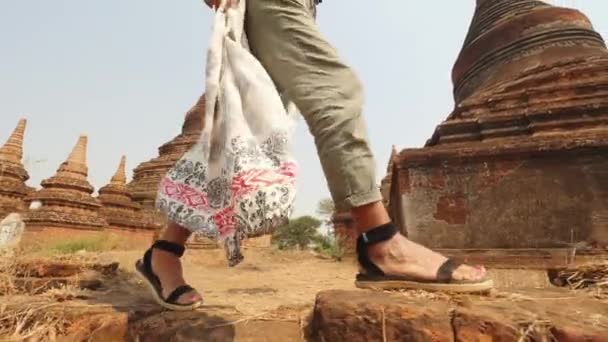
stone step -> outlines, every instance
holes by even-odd
[[[179,342],[212,341],[217,342],[247,341],[256,342],[300,342],[305,341],[302,327],[304,323],[298,316],[268,313],[258,316],[245,316],[230,306],[205,306],[195,311],[185,312],[173,312],[160,309],[158,305],[130,299],[120,300],[113,299],[111,303],[102,303],[97,300],[68,300],[58,303],[42,297],[14,296],[8,304],[0,298],[0,306],[7,312],[23,316],[28,315],[26,322],[39,323],[49,319],[55,322],[62,322],[67,328],[60,330],[60,337],[57,341],[88,341],[111,342],[133,341],[160,342],[168,341]],[[2,341],[4,336],[0,335]]]
[[[364,341],[463,341],[608,341],[608,301],[598,300],[587,294],[556,289],[514,291],[507,293],[496,292],[488,296],[453,296],[423,292],[390,293],[367,291],[325,291],[318,294],[314,310],[312,328],[316,340],[327,342],[347,341],[351,342]]]

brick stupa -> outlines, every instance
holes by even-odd
[[[602,38],[593,28],[587,17],[577,10],[552,6],[540,1],[524,0],[478,0],[474,16],[462,50],[453,69],[455,109],[438,127],[424,148],[403,150],[395,161],[390,202],[394,218],[410,238],[434,248],[482,248],[496,249],[555,248],[585,245],[607,244],[608,233],[608,51]]]
[[[55,175],[41,182],[42,189],[27,197],[27,202],[40,201],[42,205],[38,210],[28,211],[25,219],[28,226],[73,228],[75,229],[102,230],[107,224],[99,214],[101,205],[98,200],[91,196],[94,190],[93,186],[87,181],[88,171],[86,160],[87,136],[80,136],[68,159],[60,165]]]
[[[25,206],[24,198],[31,189],[24,183],[30,178],[22,163],[23,151],[23,142],[26,125],[26,119],[21,119],[8,139],[0,149],[0,220],[12,212],[20,212],[24,210]]]
[[[127,191],[125,166],[127,157],[123,156],[120,161],[118,168],[108,184],[99,189],[99,193],[98,200],[102,203],[101,214],[108,224],[112,227],[124,229],[154,229],[142,216],[140,212],[141,206],[133,201],[131,194]]]
[[[134,170],[133,179],[128,185],[128,190],[133,195],[133,200],[142,206],[142,216],[149,222],[153,222],[156,227],[156,233],[153,239],[157,239],[166,225],[165,217],[158,212],[155,208],[155,203],[159,184],[162,178],[173,165],[194,145],[199,138],[204,125],[205,105],[205,99],[203,94],[194,106],[186,113],[180,134],[170,141],[159,147],[158,152],[158,156],[137,166]],[[193,234],[188,243],[188,248],[197,248],[201,249],[216,248],[217,244],[205,238]]]
[[[128,184],[128,188],[133,197],[134,201],[138,202],[146,209],[154,209],[159,184],[162,178],[167,172],[184,154],[195,143],[199,137],[203,127],[205,104],[203,95],[191,110],[187,112],[182,128],[181,133],[170,141],[164,144],[158,148],[158,156],[137,166],[134,170],[132,181]]]

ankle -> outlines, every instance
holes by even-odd
[[[356,207],[351,209],[352,216],[355,223],[356,228],[359,233],[363,233],[371,230],[376,227],[384,225],[391,222],[390,218],[384,206],[381,202],[375,202],[362,206]]]
[[[180,259],[175,254],[162,250],[156,249],[152,249],[152,260],[167,259]]]
[[[185,228],[175,223],[170,222],[167,227],[163,232],[159,240],[163,240],[166,241],[183,246],[184,246],[191,234],[191,232]]]

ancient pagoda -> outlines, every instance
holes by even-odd
[[[181,129],[181,133],[173,139],[159,147],[158,152],[158,156],[148,161],[142,163],[135,168],[132,181],[128,185],[128,190],[133,195],[133,200],[142,206],[142,216],[146,221],[154,224],[157,230],[154,239],[158,238],[162,232],[162,229],[166,226],[165,217],[158,212],[155,207],[155,203],[159,185],[162,178],[167,172],[194,144],[198,139],[203,128],[205,111],[205,99],[203,94],[194,106],[187,112]],[[201,249],[206,248],[216,248],[217,244],[210,240],[193,234],[188,243],[188,247]]]
[[[604,42],[585,15],[577,10],[552,6],[541,1],[525,0],[477,0],[475,13],[462,49],[453,69],[455,108],[445,121],[440,124],[424,148],[403,150],[395,160],[391,196],[392,216],[410,238],[435,248],[521,248],[554,248],[585,245],[608,245],[608,51]]]
[[[26,119],[21,119],[12,133],[4,145],[0,149],[0,220],[12,212],[19,212],[25,209],[25,205],[24,198],[30,190],[24,183],[30,178],[22,163],[23,151],[23,142],[26,125]]]
[[[159,184],[161,179],[168,171],[198,139],[202,130],[203,124],[205,105],[204,94],[195,105],[187,113],[180,134],[170,141],[164,144],[158,148],[158,156],[137,166],[134,170],[132,181],[128,184],[128,188],[133,197],[134,201],[138,202],[146,209],[154,209]]]
[[[55,227],[95,230],[103,229],[107,224],[99,214],[101,205],[98,200],[91,196],[94,189],[88,181],[88,169],[86,163],[87,136],[80,136],[75,146],[66,161],[60,165],[55,175],[41,182],[42,189],[26,197],[27,202],[40,201],[42,205],[39,209],[27,212],[25,220],[28,226]]]
[[[141,206],[132,200],[131,194],[127,191],[125,166],[127,157],[123,156],[120,161],[118,168],[108,184],[99,189],[99,194],[98,198],[102,205],[101,211],[101,215],[106,221],[110,227],[125,229],[154,229],[142,216],[140,212]]]

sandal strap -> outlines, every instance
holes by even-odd
[[[364,245],[369,246],[386,241],[392,238],[398,231],[396,227],[391,223],[387,223],[387,224],[374,228],[366,232],[361,234],[358,239],[360,239]]]
[[[171,293],[167,298],[165,302],[172,304],[181,305],[176,302],[179,298],[179,297],[186,293],[190,292],[194,290],[195,289],[188,285],[183,285],[178,287],[173,291]]]
[[[448,258],[439,268],[436,274],[436,281],[443,283],[450,283],[453,279],[453,273],[458,267],[463,264],[459,262],[452,258]]]
[[[368,248],[371,246],[388,240],[398,233],[397,228],[391,223],[389,223],[384,225],[374,228],[360,235],[357,239],[356,250],[359,263],[367,275],[384,275],[384,272],[370,260],[368,253]]]
[[[180,258],[182,257],[185,251],[185,247],[182,245],[177,244],[169,241],[163,240],[158,240],[156,241],[155,241],[151,248],[152,249],[157,249],[172,253],[173,254]]]

